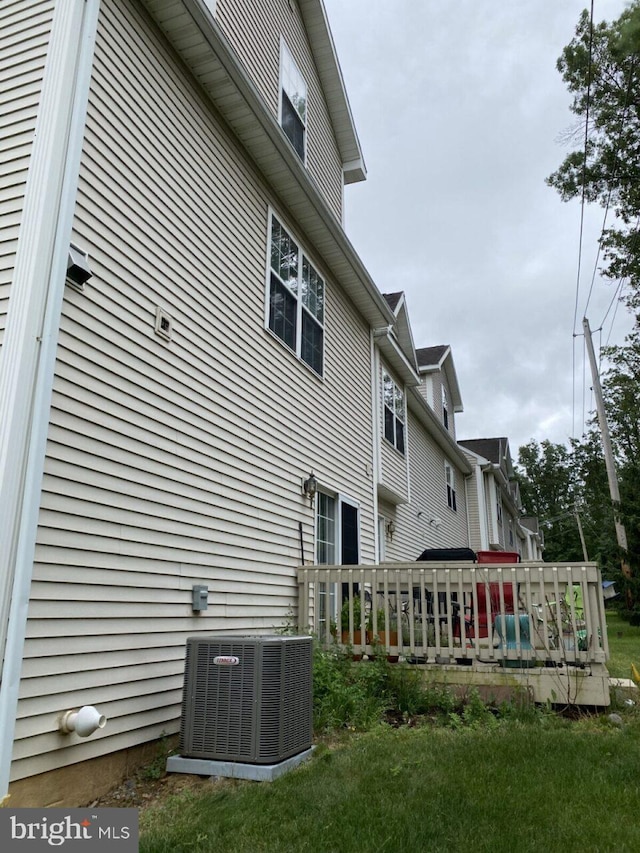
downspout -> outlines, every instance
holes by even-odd
[[[379,526],[378,486],[380,473],[379,408],[379,394],[377,350],[375,344],[376,330],[371,330],[370,345],[372,420],[371,424],[373,445],[372,497],[374,512],[374,559],[378,564],[381,551],[379,539],[380,535]]]
[[[478,509],[480,528],[481,547],[477,550],[488,550],[489,545],[488,540],[488,531],[487,516],[489,509],[486,498],[484,483],[484,468],[479,462],[476,466],[477,489],[478,497]]]
[[[0,800],[8,793],[18,697],[31,584],[56,353],[80,163],[100,0],[59,0],[55,4],[51,32],[28,177],[0,370],[0,515],[3,519],[6,546],[0,555],[0,577],[4,578],[0,605],[0,648],[4,647],[0,693]]]

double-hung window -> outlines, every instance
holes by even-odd
[[[447,391],[444,385],[442,387],[442,404],[443,424],[448,431],[449,427],[449,409]]]
[[[387,373],[383,372],[384,436],[399,452],[404,454],[405,450],[405,407],[404,394]]]
[[[276,218],[271,216],[268,328],[320,376],[323,372],[325,283],[297,243]]]
[[[445,462],[445,476],[447,499],[447,503],[450,509],[457,512],[456,493],[455,471],[449,463]]]
[[[305,146],[307,103],[307,87],[305,81],[285,43],[282,41],[281,52],[281,81],[280,104],[280,122],[284,132],[300,158],[304,163],[305,157]]]

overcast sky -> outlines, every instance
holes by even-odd
[[[571,38],[586,0],[324,0],[368,172],[368,181],[345,188],[346,232],[382,292],[405,291],[416,347],[451,344],[465,411],[457,417],[458,438],[508,436],[514,460],[520,446],[532,438],[560,442],[582,432],[583,414],[593,407],[588,376],[583,394],[584,338],[573,338],[579,249],[580,202],[565,203],[544,182],[569,150],[558,138],[576,119],[569,110],[570,98],[554,63]],[[586,211],[576,329],[579,334],[593,275],[604,211],[594,206]],[[602,324],[616,287],[597,278],[586,314],[594,331]],[[593,343],[621,343],[631,321],[621,305],[612,328],[615,305]],[[618,18],[625,0],[595,0],[595,20]]]

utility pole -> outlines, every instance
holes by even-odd
[[[581,543],[582,547],[583,555],[585,562],[588,562],[588,554],[584,535],[580,517],[577,504],[574,507],[574,513],[579,533]]]
[[[602,390],[588,318],[584,317],[583,326],[592,375],[593,388],[596,404],[597,415],[600,428],[610,493],[613,506],[615,527],[617,542],[621,552],[621,563],[623,575],[629,580],[632,576],[631,568],[628,559],[628,548],[626,532],[625,528],[619,517],[620,497],[618,482],[608,426],[604,405]]]

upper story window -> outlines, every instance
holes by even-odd
[[[446,429],[449,430],[449,410],[447,390],[443,384],[442,389],[442,403],[443,423]]]
[[[456,492],[455,471],[449,463],[445,462],[445,477],[447,497],[447,503],[450,509],[457,512]]]
[[[295,241],[276,218],[271,216],[268,328],[319,375],[323,375],[324,326],[324,308],[325,286],[323,280]]]
[[[306,115],[307,111],[307,87],[305,81],[285,43],[281,44],[281,81],[280,104],[280,122],[284,132],[303,162],[305,158]]]
[[[387,373],[383,372],[384,429],[385,438],[400,452],[404,454],[405,450],[405,407],[404,394]]]

